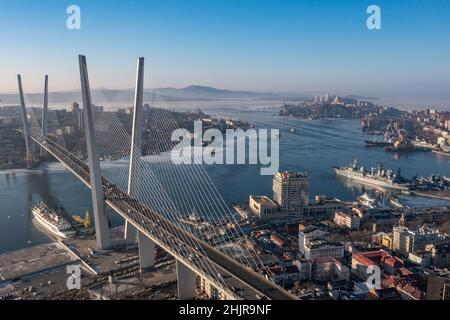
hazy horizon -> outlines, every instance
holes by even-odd
[[[137,56],[145,57],[145,88],[181,88],[195,84],[230,90],[289,94],[312,95],[324,93],[370,97],[400,105],[433,106],[450,109],[450,43],[444,40],[450,37],[450,2],[438,0],[424,1],[416,0],[376,1],[381,10],[382,30],[370,30],[366,27],[367,7],[374,3],[365,0],[344,2],[336,0],[312,1],[204,1],[136,1],[132,2],[79,0],[75,2],[19,0],[3,3],[0,12],[0,36],[2,48],[0,52],[0,93],[15,93],[17,89],[17,74],[22,74],[24,89],[28,94],[43,92],[43,76],[48,73],[50,91],[76,91],[79,87],[77,54],[87,55],[91,87],[119,90],[134,88]],[[72,3],[81,8],[81,30],[69,30],[66,26],[67,8]]]

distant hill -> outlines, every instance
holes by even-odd
[[[219,89],[211,87],[205,86],[196,85],[192,85],[181,89],[171,88],[161,88],[154,90],[162,95],[175,97],[188,98],[192,98],[197,99],[198,97],[216,99],[226,98],[233,97],[233,98],[246,97],[267,96],[271,94],[249,92],[247,91],[235,91]]]
[[[239,99],[244,99],[277,100],[284,99],[288,100],[305,98],[300,96],[244,91],[236,91],[219,89],[207,86],[193,85],[181,89],[175,88],[144,89],[144,101],[149,102],[155,99],[155,93],[166,101],[181,101],[204,100]],[[100,88],[92,90],[92,100],[95,102],[114,102],[133,101],[134,97],[134,89],[115,90]],[[64,103],[77,102],[81,101],[81,96],[79,91],[73,90],[67,91],[49,92],[49,100],[53,103]],[[3,104],[15,104],[19,103],[19,99],[18,94],[12,93],[0,94],[0,98]],[[42,93],[27,93],[27,99],[32,103],[38,104],[42,102]]]

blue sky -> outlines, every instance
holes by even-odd
[[[123,88],[133,87],[136,58],[143,55],[146,59],[146,87],[180,87],[197,84],[240,90],[291,92],[302,93],[328,91],[333,93],[384,96],[395,96],[412,94],[423,97],[450,97],[450,0],[391,0],[387,1],[343,0],[303,0],[289,1],[227,0],[101,1],[57,0],[35,1],[0,1],[0,92],[16,90],[16,74],[22,72],[26,91],[42,91],[43,74],[49,73],[51,90],[80,88],[76,57],[80,53],[87,55],[92,87]],[[382,11],[382,30],[371,31],[366,28],[366,10],[369,4],[378,4]],[[66,9],[71,3],[81,7],[81,30],[69,30],[65,27],[67,16]]]

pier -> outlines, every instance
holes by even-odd
[[[114,299],[121,298],[125,295],[147,299],[152,297],[160,299],[176,299],[176,289],[175,262],[172,258],[164,255],[157,257],[154,270],[143,274],[139,270],[139,257],[136,245],[127,245],[123,239],[123,228],[116,228],[111,231],[114,250],[95,251],[95,237],[87,236],[53,242],[0,254],[0,299],[77,299],[81,298],[102,299]],[[67,266],[80,266],[81,274],[81,290],[68,290],[67,281],[70,275],[67,271]]]

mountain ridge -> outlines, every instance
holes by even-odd
[[[298,97],[302,95],[291,95],[263,92],[241,91],[236,91],[225,89],[220,89],[208,86],[198,85],[191,85],[183,88],[174,88],[170,87],[150,89],[144,89],[144,101],[153,101],[156,95],[167,101],[180,101],[234,99],[280,99]],[[91,90],[92,100],[100,102],[114,102],[133,101],[134,97],[134,89],[117,89],[95,88]],[[53,103],[58,103],[77,102],[81,101],[81,95],[79,91],[75,90],[64,90],[49,92],[49,101]],[[19,98],[17,93],[0,93],[0,100],[4,103],[19,103]],[[26,96],[31,103],[37,103],[42,101],[42,93],[27,93]]]

